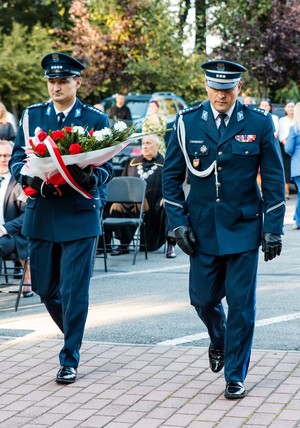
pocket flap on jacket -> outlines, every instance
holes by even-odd
[[[248,219],[257,218],[261,216],[262,209],[261,204],[261,202],[257,202],[257,203],[245,205],[241,207],[240,207],[243,217],[243,218]]]

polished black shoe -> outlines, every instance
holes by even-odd
[[[241,399],[245,397],[246,393],[246,391],[242,382],[235,381],[231,381],[226,383],[225,393],[224,394],[225,398],[230,399]]]
[[[32,297],[34,295],[33,291],[23,291],[23,297],[26,298]]]
[[[76,381],[77,371],[74,367],[61,366],[57,374],[56,378],[56,382],[61,383],[67,383],[65,384],[73,383]]]
[[[166,254],[166,258],[176,258],[175,246],[173,245],[168,245],[167,248]]]
[[[224,349],[222,348],[217,348],[210,344],[209,347],[208,351],[210,366],[211,370],[215,373],[219,372],[224,366]]]
[[[111,256],[117,256],[127,254],[129,254],[129,249],[126,247],[122,247],[120,246],[115,249],[111,251]]]

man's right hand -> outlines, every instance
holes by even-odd
[[[179,247],[188,255],[192,255],[195,253],[196,247],[196,239],[193,230],[189,227],[191,226],[184,225],[186,226],[181,226],[177,228],[174,230],[176,242]]]
[[[50,183],[47,183],[40,178],[36,176],[34,177],[24,176],[23,179],[23,187],[29,186],[33,189],[40,193],[43,197],[55,197],[60,196],[59,192],[55,186]]]

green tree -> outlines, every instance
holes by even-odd
[[[23,108],[32,103],[44,101],[48,96],[42,70],[40,64],[42,56],[52,50],[47,31],[37,26],[33,28],[30,33],[26,27],[23,27],[19,24],[14,24],[11,35],[0,34],[0,94],[1,98],[6,105],[13,109],[14,113],[18,115]]]
[[[198,53],[205,53],[206,51],[206,37],[207,33],[206,28],[206,4],[205,0],[195,0],[195,47]]]
[[[12,31],[13,23],[18,23],[27,27],[30,32],[35,25],[39,24],[50,31],[53,28],[66,28],[70,27],[69,14],[68,14],[72,1],[73,0],[3,0],[1,5],[0,22],[0,28],[2,28],[4,33],[8,34]]]
[[[238,9],[235,0],[220,1],[216,0],[213,12],[213,19],[210,27],[211,31],[220,36],[221,42],[220,46],[213,51],[213,56],[222,56],[239,61],[247,66],[250,78],[249,85],[254,78],[257,83],[257,95],[275,97],[276,90],[283,88],[288,85],[290,80],[294,80],[299,86],[300,82],[300,66],[299,45],[300,41],[299,22],[299,0],[240,0]]]
[[[171,90],[189,99],[202,98],[201,91],[194,91],[199,82],[200,62],[198,55],[190,57],[185,56],[182,47],[182,41],[178,35],[178,30],[175,17],[170,11],[169,2],[164,0],[149,0],[125,2],[121,0],[116,0],[106,3],[99,0],[75,0],[70,11],[71,17],[74,23],[74,30],[70,32],[61,31],[57,34],[63,42],[60,47],[64,50],[71,49],[75,56],[88,64],[82,88],[82,95],[91,102],[95,102],[101,98],[121,90],[145,92],[150,92],[160,90]]]

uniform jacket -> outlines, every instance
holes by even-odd
[[[19,183],[17,183],[15,179],[11,177],[5,194],[3,207],[4,223],[3,225],[9,235],[14,237],[15,241],[16,249],[18,255],[20,259],[25,259],[27,256],[28,240],[21,232],[22,227],[24,218],[25,204],[18,199],[22,193],[22,189]]]
[[[183,110],[177,117],[167,150],[163,174],[163,193],[170,225],[172,229],[189,223],[195,232],[200,252],[213,255],[233,254],[252,250],[258,248],[260,244],[262,231],[282,235],[285,207],[285,198],[283,170],[278,140],[274,134],[274,127],[271,115],[263,110],[250,106],[244,105],[237,101],[233,113],[222,137],[220,139],[209,101],[195,108]],[[194,165],[193,174],[189,172],[190,190],[186,201],[182,185],[185,180],[187,161]],[[183,120],[185,135],[182,139],[186,148],[186,159],[181,148],[177,130],[180,116]],[[256,180],[259,167],[261,174],[263,199],[258,188]],[[207,170],[210,166],[213,170],[205,177],[199,177],[194,173]]]
[[[300,176],[300,131],[296,131],[294,126],[293,125],[290,129],[289,133],[285,147],[285,151],[291,156],[291,177],[293,178],[299,176]]]
[[[47,240],[53,242],[64,242],[101,235],[99,210],[102,205],[100,191],[101,187],[108,183],[113,176],[113,168],[110,161],[103,165],[94,169],[94,175],[96,179],[96,184],[90,192],[95,199],[87,199],[66,184],[60,187],[63,196],[55,198],[45,198],[40,195],[34,198],[28,198],[26,208],[23,229],[23,234],[31,238]],[[44,131],[54,130],[73,125],[85,127],[89,130],[99,130],[109,125],[106,115],[98,109],[82,103],[77,99],[75,104],[63,123],[59,126],[57,120],[53,103],[41,103],[29,107],[23,112],[10,164],[10,169],[16,180],[22,183],[22,178],[20,171],[24,163],[26,156],[24,149],[26,136],[33,136],[37,126]]]

